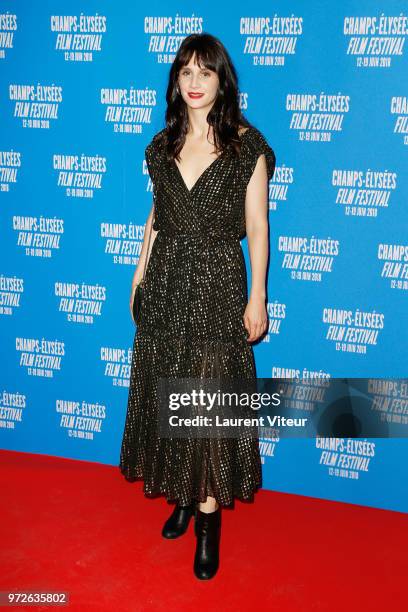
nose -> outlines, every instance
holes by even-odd
[[[193,72],[191,80],[191,85],[193,88],[197,86],[198,86],[198,74],[194,74]]]

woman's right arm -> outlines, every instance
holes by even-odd
[[[154,241],[157,235],[158,231],[153,229],[151,231],[151,226],[153,222],[153,214],[154,206],[153,204],[146,222],[143,243],[138,263],[135,269],[131,285],[130,304],[130,309],[133,319],[133,300],[136,287],[142,279],[144,270],[145,261],[149,258]],[[151,233],[149,249],[149,253],[147,253],[150,229]]]

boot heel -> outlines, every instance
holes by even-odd
[[[195,525],[195,532],[197,540],[194,562],[194,573],[197,578],[202,579],[211,579],[217,572],[219,565],[219,544],[221,528],[221,509],[219,505],[217,510],[211,513],[205,513],[197,509]]]

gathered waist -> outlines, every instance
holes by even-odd
[[[204,229],[197,231],[184,232],[168,227],[164,228],[160,228],[158,232],[160,235],[174,239],[198,239],[202,238],[206,239],[225,240],[231,240],[240,241],[240,237],[237,233],[230,230],[208,229]]]

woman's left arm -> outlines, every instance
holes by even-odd
[[[265,155],[261,154],[258,159],[253,173],[247,187],[245,206],[245,221],[251,267],[251,287],[249,299],[244,314],[244,323],[249,335],[247,339],[248,342],[254,341],[262,335],[266,329],[268,321],[266,307],[266,278],[269,244],[268,217],[268,179]]]

